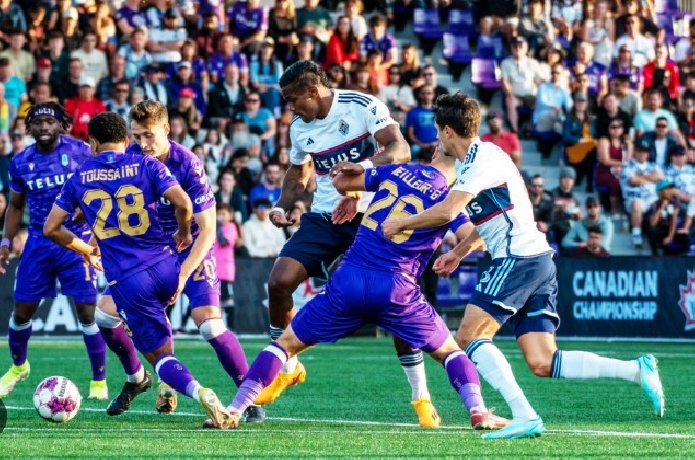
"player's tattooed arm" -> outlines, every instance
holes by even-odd
[[[296,201],[301,199],[307,190],[313,169],[312,163],[309,161],[301,165],[292,164],[284,176],[280,198],[271,212],[269,218],[272,223],[278,227],[285,227],[295,224],[294,219],[289,218],[289,213],[292,209]]]
[[[385,149],[372,157],[371,160],[374,166],[379,166],[397,163],[408,163],[411,159],[410,146],[401,133],[400,129],[398,124],[391,124],[374,133],[374,139]]]
[[[43,231],[45,236],[61,246],[69,249],[83,256],[88,263],[98,270],[103,271],[101,264],[98,248],[91,245],[85,242],[63,226],[64,222],[68,216],[70,214],[55,204],[51,210],[44,225]]]
[[[0,274],[5,274],[5,269],[3,265],[9,258],[10,254],[10,245],[20,228],[22,221],[23,212],[25,205],[26,197],[25,193],[11,191],[9,204],[6,211],[3,238],[3,243],[0,247]]]

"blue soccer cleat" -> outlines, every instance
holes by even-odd
[[[545,429],[542,419],[539,417],[535,419],[526,421],[518,421],[512,420],[506,427],[499,430],[481,435],[483,439],[515,439],[539,437],[545,430]]]
[[[641,373],[641,385],[644,391],[653,404],[655,415],[658,417],[664,417],[665,402],[662,384],[660,379],[656,357],[650,354],[646,354],[637,359]]]

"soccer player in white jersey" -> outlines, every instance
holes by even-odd
[[[650,354],[631,361],[615,360],[584,351],[561,351],[556,348],[555,333],[560,321],[556,311],[557,280],[553,254],[543,235],[537,230],[530,201],[519,172],[507,155],[492,143],[481,142],[478,136],[480,124],[480,110],[476,100],[460,94],[438,97],[434,111],[442,153],[458,158],[457,180],[446,199],[423,212],[406,218],[387,220],[383,225],[384,234],[390,237],[406,230],[435,227],[450,221],[465,209],[493,258],[491,267],[483,274],[467,307],[457,334],[457,342],[467,353],[485,380],[502,394],[512,411],[513,421],[506,428],[482,436],[487,439],[505,439],[536,436],[545,430],[541,419],[529,403],[515,380],[509,362],[491,340],[504,323],[511,320],[515,326],[517,342],[531,371],[538,376],[576,379],[619,378],[640,384],[652,402],[657,416],[664,416],[664,396],[655,358]],[[458,247],[436,260],[434,269],[441,273],[449,273],[458,265],[465,251]]]
[[[268,284],[271,339],[277,339],[295,314],[291,295],[300,283],[310,277],[326,278],[329,266],[350,247],[360,225],[361,217],[372,197],[372,193],[364,193],[361,197],[343,198],[336,190],[329,177],[330,169],[340,164],[343,169],[353,168],[358,171],[377,166],[394,163],[404,163],[410,160],[410,148],[400,132],[398,123],[392,119],[386,106],[375,97],[356,92],[330,89],[326,76],[320,65],[310,61],[300,61],[287,68],[280,80],[282,95],[295,114],[290,129],[292,147],[290,155],[291,165],[284,178],[281,196],[269,216],[273,224],[281,228],[295,223],[289,216],[295,202],[305,192],[313,171],[316,175],[317,189],[314,194],[311,211],[302,215],[300,228],[284,246],[272,270]],[[412,389],[412,401],[421,426],[431,427],[439,425],[439,417],[431,402],[427,386],[422,352],[411,348],[399,339],[394,339],[399,358]],[[304,381],[306,372],[302,364],[293,357],[285,364],[281,373],[259,396],[256,403],[267,404],[277,398],[286,387]]]

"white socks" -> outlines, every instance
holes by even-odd
[[[127,381],[131,383],[138,383],[144,380],[145,376],[145,371],[143,366],[141,365],[138,370],[133,374],[128,374],[127,377]]]
[[[425,369],[424,359],[422,351],[416,351],[416,352],[404,354],[398,354],[398,357],[401,363],[402,368],[405,373],[411,388],[411,399],[416,400],[421,399],[430,400],[431,398],[427,385],[427,381]]]
[[[593,353],[581,351],[562,351],[558,350],[553,357],[551,372],[551,376],[555,378],[580,379],[589,379],[606,378],[621,379],[637,383],[641,383],[641,375],[639,366],[636,360],[626,361],[603,357]]]
[[[512,411],[514,420],[532,420],[538,418],[538,414],[529,403],[516,381],[509,363],[499,349],[488,339],[479,339],[470,343],[466,350],[469,357],[475,364],[482,377],[496,390],[502,395]]]

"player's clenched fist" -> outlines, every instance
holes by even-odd
[[[9,247],[7,246],[0,246],[0,274],[5,274],[6,272],[5,264],[9,261],[10,253]]]
[[[330,177],[332,178],[341,173],[348,175],[358,175],[364,173],[365,169],[361,164],[357,163],[345,162],[345,161],[337,164],[331,168]]]
[[[449,277],[453,271],[455,271],[460,264],[461,258],[454,253],[454,251],[450,251],[444,254],[443,254],[436,259],[433,265],[433,271],[439,276],[445,277]]]
[[[382,225],[382,229],[384,236],[391,239],[398,234],[402,232],[403,228],[401,219],[387,219]]]
[[[274,208],[269,215],[269,219],[273,225],[280,228],[292,226],[296,223],[296,219],[289,216],[290,212],[286,212],[281,208]]]

